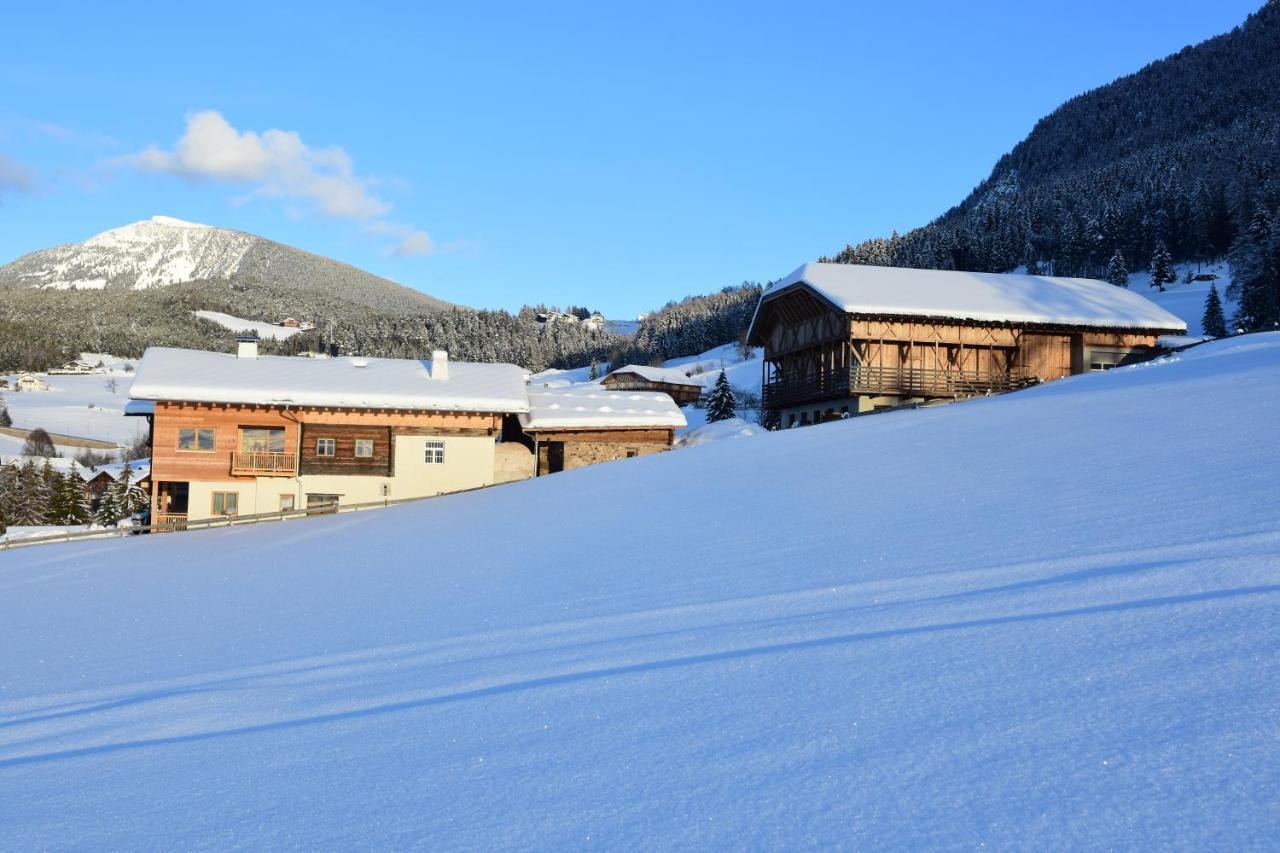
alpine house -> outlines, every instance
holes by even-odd
[[[258,355],[256,341],[241,339],[237,355],[168,348],[149,348],[138,367],[130,395],[137,401],[151,401],[153,523],[179,525],[188,520],[418,497],[485,486],[504,479],[505,459],[512,451],[527,458],[531,472],[532,455],[520,444],[501,447],[503,420],[529,411],[522,369],[510,364],[450,363],[445,352],[436,352],[430,361],[369,358],[306,359]]]
[[[1184,335],[1187,327],[1182,320],[1137,293],[1092,279],[912,269],[811,262],[769,286],[762,294],[749,328],[749,343],[765,348],[762,384],[764,405],[779,412],[782,427],[798,426],[882,408],[1001,392],[1090,370],[1103,370],[1156,355],[1160,335]]]

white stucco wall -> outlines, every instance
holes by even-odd
[[[281,494],[294,494],[296,509],[307,508],[306,494],[338,494],[340,504],[353,504],[427,496],[491,485],[495,482],[495,440],[491,437],[441,437],[400,435],[394,441],[394,476],[306,475],[295,478],[258,477],[255,481],[215,482],[192,481],[189,486],[188,517],[193,520],[210,518],[213,492],[236,492],[238,496],[238,515],[246,515],[279,511]],[[443,441],[445,445],[445,463],[427,463],[425,454],[427,441]]]

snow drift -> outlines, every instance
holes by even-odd
[[[1212,343],[1158,362],[1069,379],[1005,397],[864,418],[600,466],[390,510],[239,529],[28,549],[0,557],[0,823],[13,847],[577,847],[589,844],[641,847],[1270,847],[1280,829],[1280,752],[1275,711],[1280,688],[1280,536],[1275,499],[1280,402],[1280,334]]]

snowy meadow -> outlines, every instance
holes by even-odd
[[[49,847],[744,847],[1175,847],[1267,849],[1280,832],[1280,763],[1275,710],[1280,680],[1280,526],[1275,511],[1276,434],[1280,434],[1280,334],[1216,342],[1153,362],[937,409],[890,413],[600,466],[385,511],[239,529],[36,548],[0,557],[0,617],[7,629],[0,669],[0,819],[14,848]]]

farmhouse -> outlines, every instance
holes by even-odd
[[[96,509],[98,503],[103,493],[113,484],[118,481],[123,471],[124,463],[116,463],[100,467],[92,476],[86,478],[85,489],[90,497],[92,507]],[[131,484],[146,493],[151,494],[150,459],[138,459],[129,463],[131,471]]]
[[[16,391],[23,392],[30,392],[45,391],[49,390],[47,383],[37,375],[30,373],[22,373],[17,376],[14,387]]]
[[[701,384],[689,377],[679,369],[647,366],[633,364],[619,368],[605,376],[601,383],[606,389],[614,391],[642,391],[667,393],[679,405],[693,404],[697,401],[702,390]]]
[[[520,425],[533,442],[538,475],[554,473],[600,462],[646,455],[672,448],[675,430],[686,425],[685,417],[669,395],[664,393],[605,391],[595,382],[560,387],[529,388],[529,410],[519,416]]]
[[[928,270],[822,263],[808,263],[764,290],[749,329],[749,343],[764,347],[763,405],[778,411],[784,428],[910,403],[949,400],[1010,390],[1091,370],[1102,370],[1151,357],[1161,335],[1184,335],[1185,323],[1139,294],[1097,280]]]
[[[510,364],[450,363],[446,353],[436,351],[430,361],[364,358],[301,359],[258,355],[256,341],[241,339],[237,355],[166,348],[148,348],[138,367],[130,395],[137,401],[151,401],[153,518],[158,525],[212,517],[425,496],[493,484],[504,418],[529,412],[522,369]]]

